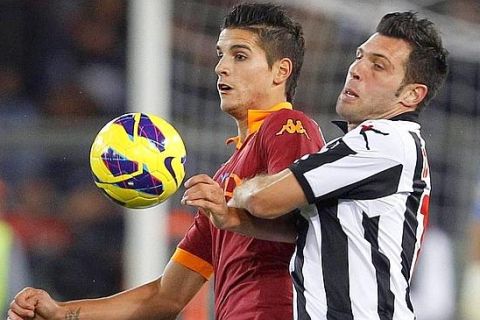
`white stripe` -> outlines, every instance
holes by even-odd
[[[322,258],[320,249],[322,239],[319,215],[314,206],[308,206],[309,210],[303,210],[302,214],[309,216],[309,229],[307,234],[306,245],[303,252],[305,257],[303,270],[305,290],[306,308],[308,314],[313,315],[326,314],[327,306],[325,288],[323,278]]]
[[[412,277],[415,267],[419,252],[421,246],[421,242],[422,236],[424,232],[424,218],[423,214],[420,213],[420,209],[419,207],[419,212],[417,212],[417,216],[416,216],[418,224],[418,226],[416,232],[416,240],[415,251],[414,256],[412,262],[412,267],[410,271],[410,276]]]
[[[348,235],[348,251],[349,273],[349,278],[355,280],[349,281],[350,287],[350,295],[352,306],[352,312],[355,319],[375,320],[379,320],[378,312],[365,312],[369,310],[377,311],[377,289],[376,272],[372,263],[371,246],[364,236],[364,229],[362,225],[363,215],[358,206],[352,206],[353,201],[342,201],[339,205],[338,215],[343,231]],[[361,281],[357,280],[361,277]]]
[[[311,187],[315,197],[318,197],[365,179],[380,172],[398,165],[399,163],[393,160],[384,158],[377,158],[365,157],[357,155],[352,155],[340,159],[332,163],[328,163],[307,172],[304,175]],[[328,184],[324,182],[328,180]]]
[[[381,252],[386,255],[390,262],[390,289],[395,297],[394,308],[393,320],[414,319],[412,314],[405,304],[405,299],[407,286],[402,271],[402,258],[401,260],[402,248],[403,226],[405,218],[404,213],[406,209],[406,200],[409,194],[396,194],[388,197],[391,204],[395,204],[395,212],[389,211],[385,211],[381,217],[379,223],[379,247]]]

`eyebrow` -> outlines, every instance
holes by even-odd
[[[388,57],[382,54],[373,52],[374,53],[370,53],[371,56],[372,54],[372,56],[386,60],[391,66],[392,64],[392,63]],[[357,52],[359,52],[363,54],[364,52],[364,50],[360,47],[358,47],[357,50]]]
[[[247,45],[239,44],[235,44],[231,46],[227,49],[230,51],[241,49],[245,49],[249,51],[252,51],[251,47]],[[216,49],[217,51],[221,51],[220,45],[219,47],[217,44]]]

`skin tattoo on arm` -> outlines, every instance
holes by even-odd
[[[71,310],[67,311],[66,315],[65,316],[65,320],[80,320],[80,308],[76,309],[78,310]]]

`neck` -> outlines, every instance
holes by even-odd
[[[239,136],[242,142],[246,139],[248,130],[248,121],[246,117],[245,119],[236,121],[237,123],[238,136]]]
[[[269,110],[273,107],[279,104],[287,101],[285,95],[279,97],[273,97],[267,102],[261,105],[256,105],[255,107],[247,108],[245,112],[241,114],[241,118],[232,114],[231,115],[235,118],[237,125],[238,135],[243,142],[246,138],[248,133],[248,110]]]
[[[372,118],[368,120],[381,119],[392,119],[404,114],[413,114],[414,119],[416,119],[417,116],[418,118],[418,114],[419,113],[415,113],[416,110],[415,109],[411,110],[410,110],[402,112],[396,112],[391,114],[376,118]],[[348,131],[350,131],[356,128],[361,122],[357,123],[354,123],[348,122]],[[412,120],[415,121],[417,121],[416,120]]]
[[[348,123],[348,131],[350,131],[354,129],[359,125],[355,123]]]

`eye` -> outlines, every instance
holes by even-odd
[[[374,63],[374,68],[377,70],[384,70],[385,68],[382,64],[376,63]]]
[[[219,52],[217,52],[216,55],[218,59],[219,59],[223,57],[223,53]]]
[[[241,53],[237,53],[236,55],[235,53],[235,60],[242,61],[246,59],[247,57],[247,56]]]

